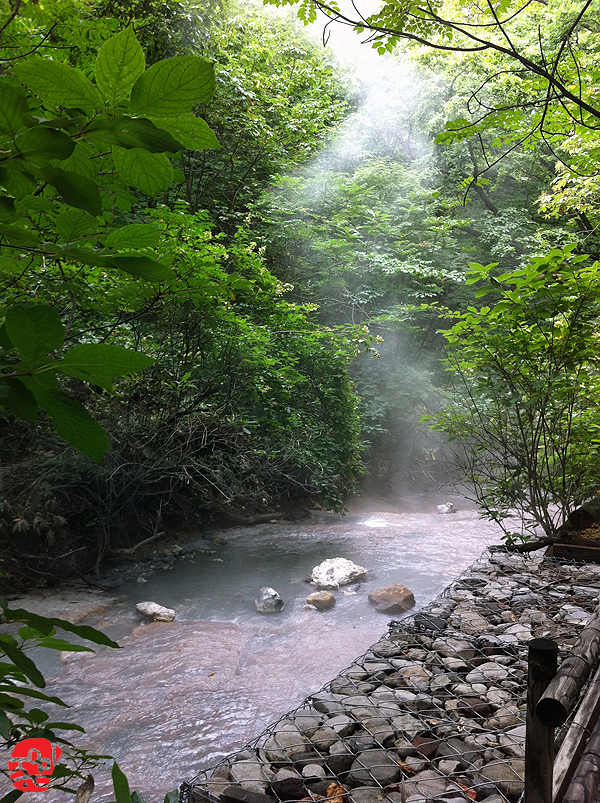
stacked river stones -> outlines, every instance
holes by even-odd
[[[563,563],[551,560],[496,553],[484,557],[427,608],[408,620],[390,623],[389,633],[327,686],[273,726],[250,746],[192,781],[196,800],[244,801],[250,803],[330,799],[333,803],[406,803],[482,801],[497,803],[516,801],[523,791],[527,641],[542,636],[558,641],[562,661],[597,604],[600,587],[600,566]]]

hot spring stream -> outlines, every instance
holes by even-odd
[[[60,695],[72,707],[58,716],[82,724],[87,732],[80,743],[91,750],[114,755],[136,789],[151,803],[161,800],[166,792],[259,734],[272,721],[301,702],[307,694],[320,688],[384,633],[390,617],[376,612],[366,597],[369,591],[391,583],[402,583],[414,592],[418,609],[437,595],[493,541],[498,541],[498,532],[458,501],[459,513],[439,516],[434,498],[423,504],[427,512],[373,512],[343,516],[321,513],[300,524],[270,524],[226,531],[227,545],[215,547],[216,553],[178,561],[170,571],[157,572],[144,584],[129,581],[110,595],[83,591],[48,592],[41,607],[31,599],[29,607],[51,616],[75,614],[81,598],[97,600],[96,612],[79,620],[101,628],[120,643],[123,649],[74,654],[50,664],[45,656],[34,656],[49,678],[47,693]],[[368,579],[353,593],[335,592],[337,605],[323,614],[307,607],[304,599],[313,588],[303,580],[322,559],[343,556],[369,569]],[[135,602],[151,600],[176,610],[176,622],[142,624],[134,611]],[[261,586],[273,586],[286,602],[282,613],[269,616],[257,614],[253,601]],[[95,771],[97,787],[92,802],[111,799],[108,769]],[[64,799],[64,794],[45,792],[44,803]],[[15,607],[29,603],[24,599],[11,603]]]

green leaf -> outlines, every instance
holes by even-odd
[[[189,111],[197,103],[208,103],[212,98],[215,86],[214,71],[212,64],[201,57],[193,56],[181,56],[163,60],[153,65],[141,75],[133,86],[130,104],[131,114],[161,117],[176,117]]]
[[[58,722],[52,722],[47,724],[49,728],[55,729],[76,731],[78,732],[85,733],[85,729],[81,726],[72,723]]]
[[[43,244],[38,238],[35,233],[29,230],[21,228],[17,226],[0,225],[0,236],[6,239],[11,244],[27,248],[31,248],[43,250]]]
[[[12,722],[6,714],[4,710],[0,709],[0,734],[5,740],[9,740],[10,731],[12,727]]]
[[[141,148],[149,152],[158,153],[168,152],[173,153],[183,150],[185,146],[167,131],[157,127],[153,122],[145,118],[136,118],[120,116],[112,119],[100,120],[91,124],[86,130],[84,137],[100,146],[109,146],[116,145],[126,148]]]
[[[33,689],[29,689],[19,686],[0,686],[0,692],[8,692],[19,695],[41,700],[45,702],[50,702],[65,707],[69,707],[66,703],[59,698],[54,696],[50,696]]]
[[[51,649],[73,652],[95,652],[90,648],[74,644],[63,639],[59,639],[51,637],[45,637],[40,642],[40,646]]]
[[[7,333],[14,347],[18,349],[24,362],[32,363],[49,352],[62,347],[64,340],[65,329],[56,310],[46,305],[15,305],[6,310],[6,321]]]
[[[112,390],[110,379],[116,376],[126,376],[141,370],[152,364],[155,360],[143,354],[120,347],[106,344],[80,344],[69,350],[59,365],[59,370],[66,374],[101,386],[108,390]]]
[[[8,336],[6,329],[6,325],[2,324],[0,327],[0,349],[4,349],[4,350],[8,351],[14,348],[14,347]]]
[[[67,209],[58,215],[55,222],[56,229],[61,239],[65,243],[69,243],[98,231],[98,224],[96,220],[93,216],[81,209]]]
[[[76,173],[56,168],[46,168],[40,171],[43,179],[54,187],[61,196],[64,202],[69,205],[88,212],[94,216],[99,216],[102,212],[102,207],[99,189],[96,183],[90,179]]]
[[[64,160],[70,157],[74,150],[75,144],[68,135],[62,131],[42,126],[38,126],[22,132],[17,136],[15,143],[23,158],[33,162],[43,164],[48,162],[52,159]]]
[[[15,644],[2,640],[0,643],[0,650],[3,650],[13,663],[37,686],[43,688],[46,684],[43,676],[39,671],[32,660]]]
[[[173,278],[173,273],[169,268],[154,260],[146,256],[128,255],[118,255],[110,258],[107,263],[108,266],[122,270],[137,278],[142,278],[151,282],[158,282],[167,281]]]
[[[65,620],[55,617],[49,618],[34,614],[24,609],[10,609],[5,601],[0,601],[0,606],[2,610],[5,620],[9,622],[20,622],[28,624],[47,635],[56,627],[79,636],[94,643],[119,649],[119,645],[103,633],[90,626],[73,624]]]
[[[144,72],[145,64],[144,53],[131,26],[114,36],[102,45],[97,56],[95,66],[95,76],[97,85],[100,91],[113,108],[123,98],[128,94],[136,81]]]
[[[39,385],[36,381],[36,375],[23,378],[23,382],[34,395],[39,406],[48,413],[57,432],[66,441],[80,451],[99,463],[109,446],[107,437],[99,423],[95,420],[81,403],[65,394],[57,388],[47,389]]]
[[[13,790],[4,796],[0,799],[0,803],[15,803],[22,796],[23,792],[19,790]]]
[[[6,223],[13,219],[16,215],[16,212],[14,198],[0,194],[0,223]]]
[[[89,80],[86,76],[66,64],[61,62],[34,56],[17,64],[13,69],[19,80],[40,98],[48,108],[64,107],[68,108],[99,109],[103,107],[103,100],[98,90]]]
[[[179,791],[176,789],[168,792],[165,796],[163,803],[178,803],[179,797]]]
[[[33,627],[26,625],[18,629],[18,633],[21,639],[25,640],[32,639],[36,639],[43,638],[46,634],[43,633],[35,628],[31,628]]]
[[[15,85],[2,81],[0,84],[0,131],[14,138],[19,131],[24,127],[23,116],[28,113],[28,104],[26,95],[21,88]]]
[[[111,772],[116,801],[116,803],[132,803],[128,780],[116,762],[114,762]]]
[[[153,249],[157,247],[160,239],[160,231],[155,225],[149,224],[130,224],[113,230],[105,242],[105,247],[113,249]]]
[[[134,791],[131,796],[132,803],[146,803],[145,799],[143,797],[139,792],[135,791]]]
[[[0,183],[8,193],[16,198],[21,199],[33,191],[35,187],[35,180],[29,171],[27,163],[20,159],[9,159],[0,164]]]
[[[15,416],[25,421],[31,425],[35,425],[38,416],[39,410],[38,406],[33,395],[22,383],[18,378],[13,379],[8,379],[2,382],[8,387],[8,394],[2,398],[0,404]]]
[[[116,168],[123,182],[140,190],[150,197],[168,188],[173,180],[173,170],[168,158],[164,153],[154,154],[138,148],[128,150],[118,147],[113,147],[113,156]]]
[[[189,150],[217,149],[221,147],[214,133],[203,119],[196,117],[193,113],[190,113],[172,118],[153,118],[153,122],[161,129],[166,130]]]

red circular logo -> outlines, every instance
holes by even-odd
[[[8,764],[9,776],[15,788],[22,791],[37,792],[47,790],[55,764],[62,753],[61,748],[44,738],[31,738],[22,740],[13,748]]]

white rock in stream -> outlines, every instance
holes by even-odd
[[[311,576],[311,582],[316,585],[322,588],[331,588],[335,589],[348,584],[359,581],[366,580],[367,574],[367,570],[347,559],[338,557],[331,559],[327,559],[313,569]]]
[[[136,604],[136,611],[141,614],[149,618],[153,621],[158,621],[169,622],[175,620],[175,611],[162,606],[156,603],[150,601],[147,601]]]

